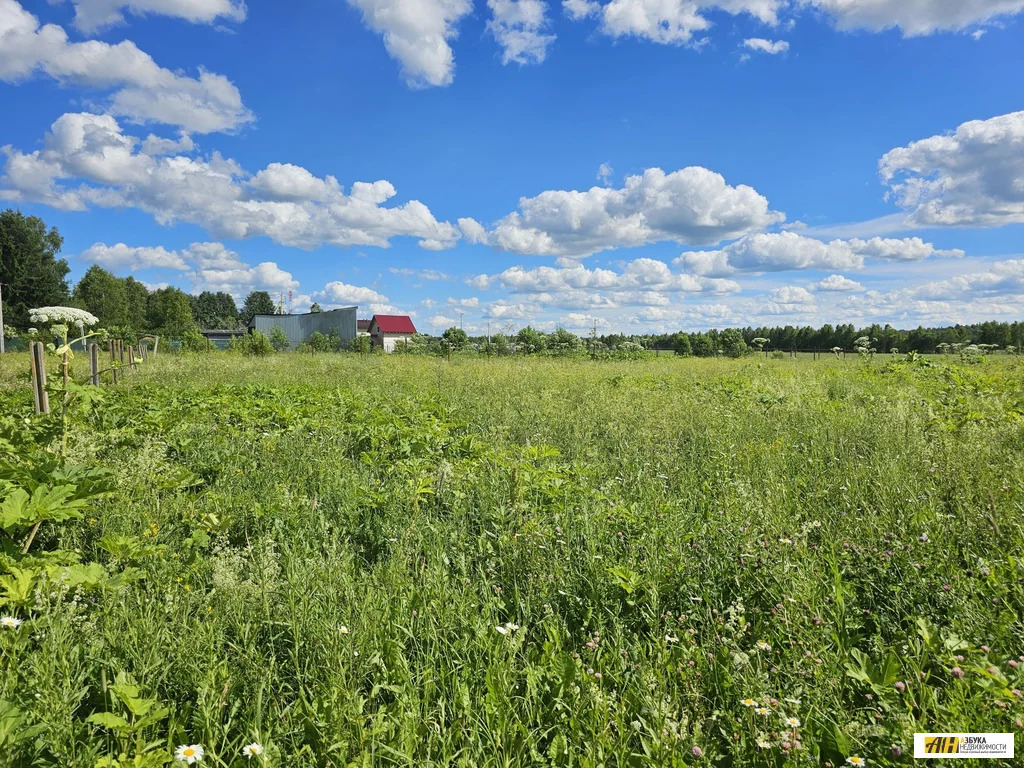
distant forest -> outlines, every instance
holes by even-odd
[[[1024,345],[1024,322],[1005,322],[987,321],[975,324],[909,329],[898,329],[888,325],[876,324],[858,329],[851,324],[824,325],[820,328],[786,326],[747,328],[738,329],[746,345],[753,346],[754,339],[767,339],[764,350],[828,351],[836,347],[852,352],[857,338],[868,337],[878,352],[889,352],[894,349],[904,352],[916,351],[922,353],[936,352],[942,344],[955,345],[990,345],[1002,350],[1013,347],[1020,351]],[[724,331],[712,330],[704,332],[664,334],[645,337],[644,347],[664,350],[680,348],[680,334],[689,337],[690,353],[699,356],[712,355],[727,345],[728,338],[723,339]],[[618,339],[627,340],[624,336],[613,335],[598,337],[606,344],[615,344]]]

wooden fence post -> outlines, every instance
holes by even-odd
[[[31,342],[30,349],[31,367],[34,397],[35,408],[36,414],[50,414],[50,409],[48,395],[46,388],[45,348],[42,342]]]
[[[119,371],[117,365],[117,354],[116,350],[117,346],[117,339],[111,339],[109,343],[109,348],[111,365],[112,379],[113,383],[117,384],[119,377]]]
[[[153,354],[154,360],[157,356],[158,352],[158,348],[160,337],[156,336],[154,340],[153,350]]]
[[[90,370],[90,383],[94,386],[99,386],[100,382],[98,346],[95,342],[88,345],[88,350]]]

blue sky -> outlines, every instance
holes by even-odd
[[[491,0],[315,0],[297,5],[211,0],[0,0],[0,202],[40,216],[60,229],[75,278],[94,262],[148,282],[201,290],[293,292],[297,312],[312,302],[413,315],[420,330],[434,333],[461,319],[468,330],[534,326],[643,332],[753,324],[890,323],[903,327],[987,319],[1020,320],[1024,300],[1024,0]]]

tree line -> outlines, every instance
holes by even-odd
[[[10,209],[0,212],[0,283],[3,293],[5,334],[29,330],[29,309],[43,306],[70,305],[92,312],[110,335],[131,340],[145,332],[181,339],[203,330],[244,328],[255,314],[276,314],[279,309],[267,291],[251,291],[239,309],[231,293],[205,291],[196,296],[171,286],[151,289],[131,276],[120,278],[98,265],[91,266],[73,287],[68,284],[69,265],[59,254],[64,241],[55,227],[47,227],[42,219]],[[682,355],[739,357],[753,350],[854,350],[856,340],[866,337],[876,351],[929,352],[956,345],[973,344],[1003,349],[1024,349],[1024,322],[991,322],[904,330],[876,324],[861,329],[849,324],[798,327],[792,326],[713,329],[707,331],[636,335],[608,334],[580,337],[562,328],[547,334],[528,325],[514,334],[470,337],[460,328],[449,328],[441,337],[419,336],[410,350],[438,353],[471,348],[501,354],[574,354],[582,352],[616,351],[630,354],[645,350],[671,350]],[[316,303],[310,311],[321,311]]]
[[[29,310],[36,307],[64,305],[87,310],[98,318],[100,326],[116,337],[131,338],[148,332],[179,339],[199,330],[244,328],[255,314],[274,314],[279,310],[267,291],[252,291],[239,309],[231,293],[205,291],[195,296],[172,286],[151,289],[131,276],[120,278],[98,265],[91,266],[73,287],[68,283],[69,265],[59,254],[64,241],[55,227],[48,228],[41,219],[8,208],[0,213],[0,282],[3,291],[4,323],[15,331],[24,332],[30,328]]]

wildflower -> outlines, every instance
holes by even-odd
[[[1008,665],[1013,669],[1018,669],[1019,663],[1015,660],[1012,659],[1008,661]]]
[[[766,716],[770,714],[770,710],[766,707],[758,707],[754,709],[757,715]]]
[[[45,324],[52,323],[61,323],[78,326],[91,326],[98,323],[98,318],[87,311],[76,308],[59,306],[30,309],[30,320],[35,323]]]
[[[668,643],[675,643],[680,639],[676,636],[668,633],[665,637],[665,641]]]
[[[771,651],[772,647],[769,643],[763,641],[759,641],[755,644],[757,648],[762,651]]]
[[[867,761],[863,758],[858,756],[849,756],[846,761],[849,765],[854,766],[858,768],[866,765]]]
[[[757,707],[757,702],[749,698],[741,700],[741,704],[746,707]]]
[[[783,537],[778,540],[780,544],[789,545],[793,543],[792,539],[785,537]]]
[[[0,626],[1,626],[7,629],[18,629],[23,622],[23,620],[12,617],[6,616],[1,618],[0,619]]]
[[[951,674],[956,678],[961,679],[964,675],[964,671],[958,666],[956,666],[951,669]]]
[[[349,633],[349,630],[346,625],[340,625],[338,629],[339,633],[340,634],[344,635]]]
[[[794,717],[788,717],[790,718],[785,718],[785,722],[788,727],[793,728],[798,728],[801,724],[800,720]]]
[[[767,749],[771,747],[770,742],[765,739],[758,739],[756,743],[760,749]]]
[[[983,652],[987,653],[990,652],[991,648],[987,645],[981,645],[980,648]]]
[[[191,765],[202,761],[205,754],[204,748],[197,743],[192,745],[182,745],[178,747],[175,753],[175,760]]]
[[[696,758],[701,758],[704,754],[703,750],[698,746],[694,745],[691,749],[691,754]]]
[[[906,687],[905,683],[901,681],[897,681],[893,686],[901,693],[905,692]]]
[[[255,756],[263,755],[264,749],[259,743],[254,742],[242,748],[242,755],[251,760]]]
[[[496,631],[503,635],[508,635],[513,633],[520,628],[517,624],[511,622],[507,622],[503,625],[499,625],[495,627]]]

